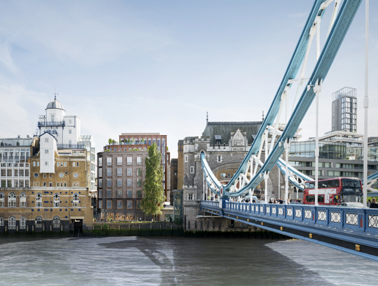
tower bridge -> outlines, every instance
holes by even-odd
[[[315,0],[292,57],[267,114],[249,147],[243,140],[242,132],[237,131],[230,140],[240,144],[240,150],[232,148],[232,144],[228,147],[235,151],[236,156],[240,156],[240,151],[245,151],[245,155],[238,169],[226,183],[222,184],[210,167],[208,150],[201,150],[195,160],[200,161],[203,174],[203,191],[200,209],[205,214],[232,220],[289,236],[314,242],[378,261],[378,210],[345,208],[326,206],[260,204],[240,202],[247,196],[252,196],[261,182],[265,181],[265,202],[269,200],[267,188],[269,178],[272,174],[272,169],[277,165],[280,171],[285,174],[285,204],[288,198],[288,185],[289,181],[299,189],[303,189],[303,182],[312,179],[288,165],[288,154],[290,143],[295,136],[302,121],[314,100],[318,98],[325,80],[345,36],[362,0],[322,0]],[[333,10],[324,46],[320,48],[320,27],[324,13],[333,2]],[[297,87],[293,110],[284,125],[281,118],[288,101],[289,91],[296,83]],[[201,183],[199,178],[193,178],[191,186],[186,176],[185,181],[188,198],[186,206],[194,206],[196,187]],[[315,37],[316,45],[316,63],[309,78],[305,78],[305,73],[312,43]],[[378,172],[368,177],[370,185],[378,179]],[[199,139],[189,138],[196,141],[194,148],[198,148],[200,141],[207,141],[206,137]],[[316,162],[319,156],[317,135],[315,152]],[[208,196],[217,197],[217,201],[207,201]],[[318,178],[318,170],[316,166],[315,182]],[[318,115],[318,100],[316,100],[316,111]],[[222,140],[219,136],[213,140]],[[285,153],[285,160],[280,158]]]

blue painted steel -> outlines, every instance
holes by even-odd
[[[271,153],[262,167],[252,179],[248,185],[237,192],[230,193],[229,190],[241,173],[245,172],[248,162],[252,155],[257,153],[261,143],[263,133],[268,125],[272,125],[277,115],[281,101],[281,96],[285,88],[288,84],[289,80],[294,79],[303,60],[309,38],[309,32],[321,5],[324,1],[315,1],[315,2],[288,67],[284,77],[274,99],[265,119],[250,149],[239,168],[230,181],[224,188],[224,194],[228,196],[238,196],[243,194],[249,190],[257,187],[264,177],[264,173],[269,172],[276,163],[284,151],[284,142],[293,138],[297,130],[312,102],[315,97],[313,88],[304,91],[283,133]],[[313,86],[317,83],[324,81],[348,29],[362,0],[345,0],[334,23],[315,68],[309,80],[308,85]],[[210,178],[219,189],[222,187],[220,183],[215,177],[207,164],[204,154],[202,152],[201,159],[204,168],[208,168]]]
[[[327,0],[316,0],[312,8],[296,47],[287,69],[268,112],[250,149],[239,168],[231,179],[229,183],[225,186],[225,190],[228,191],[240,174],[246,171],[249,160],[253,154],[257,154],[260,146],[263,134],[267,126],[273,124],[278,113],[281,102],[281,97],[286,86],[290,86],[289,81],[295,78],[304,58],[309,40],[309,33],[321,5],[321,4]],[[220,188],[222,186],[217,178],[211,177],[214,183]]]
[[[309,85],[312,86],[321,81],[323,82],[329,70],[353,19],[362,0],[345,0],[341,7],[338,15],[330,32],[321,54],[313,72],[309,80]],[[228,192],[224,192],[229,196],[238,196],[243,194],[249,190],[257,187],[264,178],[264,173],[269,172],[276,163],[284,151],[284,143],[288,140],[293,138],[301,123],[315,96],[314,89],[310,88],[305,90],[300,98],[292,115],[286,127],[277,143],[263,165],[257,173],[246,186],[237,192],[230,193]]]

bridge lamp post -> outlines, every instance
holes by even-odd
[[[367,208],[367,190],[368,188],[367,175],[368,163],[367,165],[368,155],[368,143],[367,145],[368,137],[368,109],[369,105],[368,90],[368,67],[369,37],[368,39],[369,33],[369,0],[366,0],[365,5],[365,85],[364,108],[364,161],[363,174],[364,172],[363,178],[364,182],[363,189],[363,204],[364,208]]]

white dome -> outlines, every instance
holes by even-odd
[[[64,110],[64,108],[62,104],[58,101],[55,98],[54,101],[49,102],[46,108],[47,109],[60,109]]]

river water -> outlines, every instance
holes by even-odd
[[[68,238],[46,239],[0,240],[0,285],[167,285],[323,285],[378,285],[378,263],[335,250],[300,240],[220,239],[176,238],[105,237],[103,238]]]

